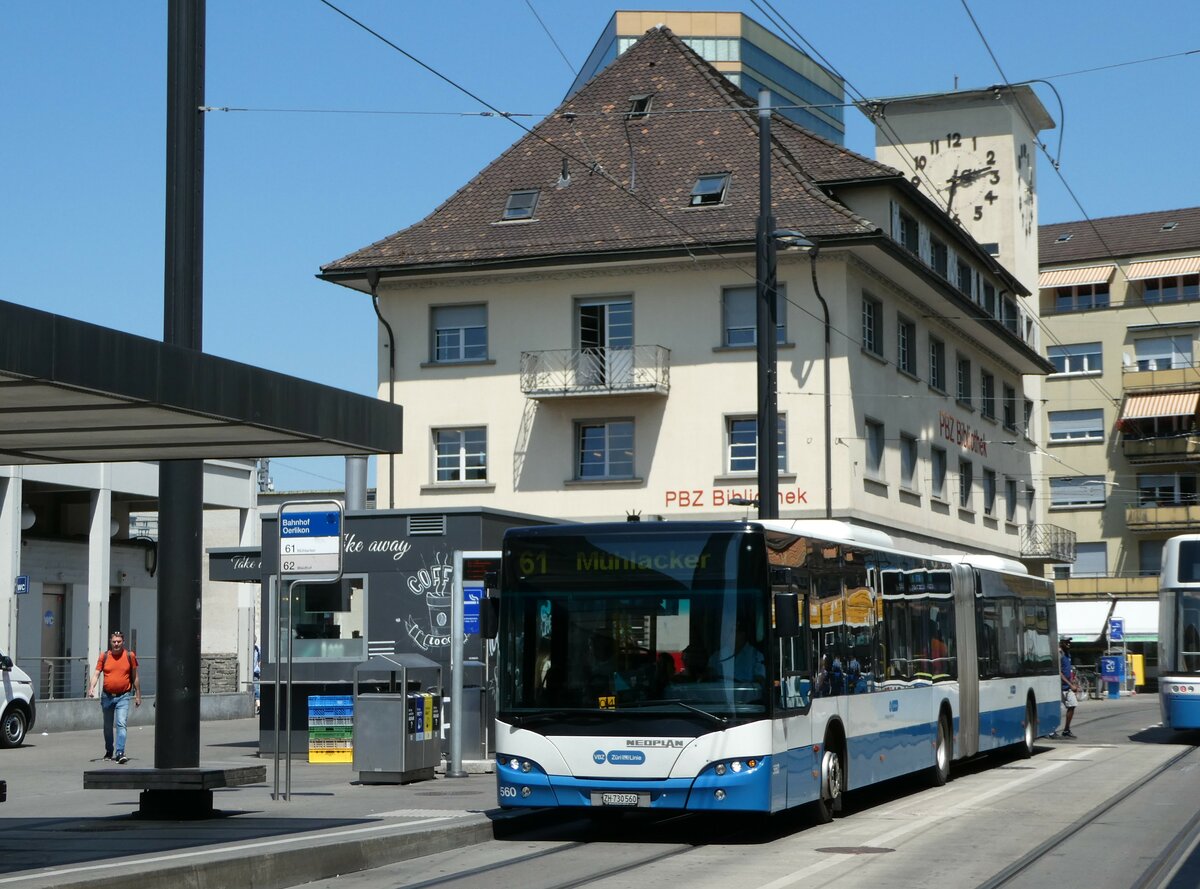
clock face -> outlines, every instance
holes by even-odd
[[[977,136],[955,132],[950,132],[919,147],[924,150],[913,158],[918,173],[911,179],[916,186],[933,192],[932,197],[947,206],[947,213],[957,221],[981,221],[1000,198],[1003,177],[998,165],[997,151],[986,147]]]

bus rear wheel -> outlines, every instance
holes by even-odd
[[[939,717],[935,747],[935,762],[929,773],[930,782],[932,786],[939,787],[945,785],[949,781],[951,763],[953,756],[953,737],[948,716],[944,713]]]
[[[843,805],[844,783],[844,770],[841,749],[827,744],[821,759],[820,778],[820,794],[818,800],[813,804],[815,821],[821,824],[830,823],[835,816],[841,812]]]
[[[1021,758],[1026,759],[1033,755],[1035,741],[1038,736],[1037,711],[1033,700],[1027,702],[1023,735],[1022,740],[1018,746],[1018,751]]]

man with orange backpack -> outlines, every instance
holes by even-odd
[[[131,694],[136,707],[140,707],[141,695],[137,659],[134,653],[125,649],[123,634],[119,629],[111,632],[109,649],[102,653],[96,664],[95,671],[90,678],[87,693],[88,698],[96,696],[98,680],[103,676],[99,691],[102,710],[105,747],[104,759],[123,764],[129,762],[125,752],[127,718]],[[116,731],[114,745],[114,722]]]

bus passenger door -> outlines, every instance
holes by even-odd
[[[774,721],[773,742],[778,768],[772,776],[773,809],[815,799],[812,792],[816,782],[812,779],[811,725],[808,713],[812,696],[811,674],[807,665],[808,638],[806,629],[798,636],[779,638],[778,674],[776,683],[777,695],[776,705],[780,718]]]
[[[974,756],[979,751],[979,672],[975,570],[971,566],[959,564],[953,566],[953,586],[955,610],[955,629],[957,637],[957,661],[959,692],[959,728],[954,747],[955,756]]]

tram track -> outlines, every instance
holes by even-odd
[[[996,889],[1013,884],[1019,877],[1060,847],[1063,842],[1090,827],[1100,818],[1135,796],[1147,792],[1150,785],[1164,774],[1189,757],[1200,759],[1200,753],[1194,748],[1188,748],[1178,753],[1146,774],[1131,780],[1092,809],[981,884],[975,889]],[[1151,864],[1131,889],[1150,889],[1161,884],[1154,881],[1156,875],[1166,874],[1180,857],[1180,853],[1200,827],[1200,814],[1196,815],[1167,845]]]

